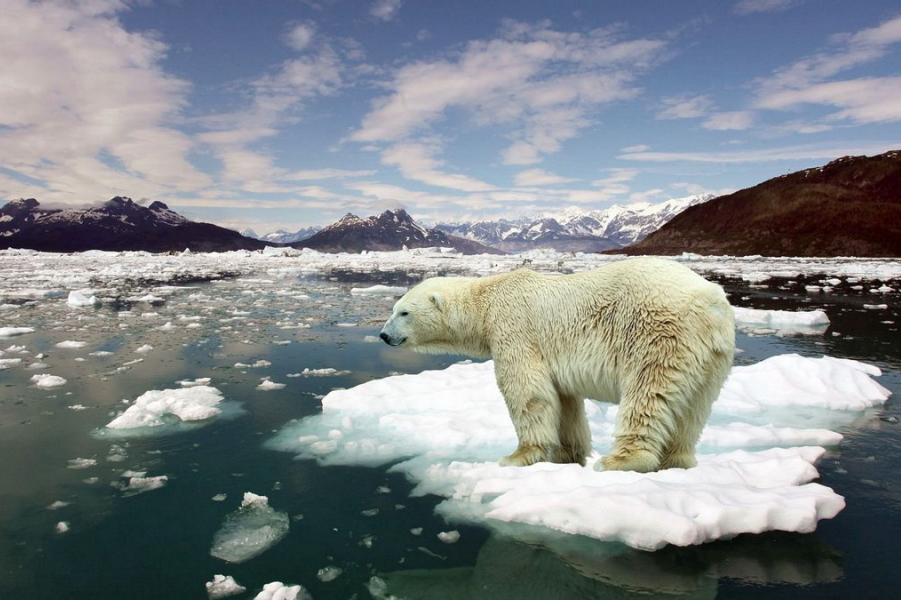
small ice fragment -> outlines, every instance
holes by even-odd
[[[371,517],[375,516],[379,514],[379,509],[377,508],[373,508],[375,509],[369,509],[361,511],[362,516]]]
[[[66,349],[76,349],[85,347],[87,344],[87,342],[79,341],[67,340],[57,343],[56,346],[57,348]]]
[[[273,382],[265,377],[257,387],[257,389],[265,391],[269,391],[281,389],[287,386],[286,384]]]
[[[29,333],[33,333],[35,330],[29,327],[0,327],[0,338],[4,338],[13,337]]]
[[[38,374],[31,377],[30,381],[32,381],[38,388],[52,388],[61,386],[66,384],[67,382],[66,378],[48,374]]]
[[[243,593],[247,588],[238,584],[232,576],[226,576],[219,574],[215,574],[212,581],[206,583],[207,592],[210,600],[215,600],[229,596]]]
[[[423,528],[421,527],[418,527],[410,529],[410,533],[415,536],[419,536],[423,533]]]
[[[329,582],[334,580],[342,574],[343,570],[339,567],[330,565],[323,568],[319,569],[317,573],[317,577],[320,581],[325,582]]]
[[[67,533],[70,529],[70,523],[67,521],[60,521],[55,525],[55,530],[58,534],[62,534]]]
[[[49,510],[57,510],[65,507],[70,505],[70,502],[59,501],[55,501],[46,507]]]
[[[80,404],[76,404],[66,407],[69,409],[75,411],[80,411],[87,410],[88,407],[85,406]]]
[[[221,493],[212,497],[212,500],[218,502],[224,501],[227,497],[227,495],[223,493]]]
[[[452,544],[457,542],[460,538],[460,534],[456,529],[451,531],[443,532],[438,532],[437,536],[439,540],[447,544]]]
[[[81,291],[70,291],[67,301],[67,305],[73,307],[81,307],[98,305],[100,302],[94,295],[88,296]]]
[[[312,598],[303,586],[299,585],[286,585],[281,582],[276,581],[264,585],[263,590],[254,597],[254,600],[309,600]]]
[[[377,600],[386,600],[387,598],[388,588],[386,582],[382,579],[374,575],[369,581],[368,586],[368,590],[372,597]]]
[[[144,344],[135,350],[136,353],[140,353],[144,354],[148,353],[153,350],[153,346],[152,346],[148,344]]]
[[[97,463],[97,459],[81,458],[77,458],[68,460],[68,468],[73,469],[84,469],[95,466]]]
[[[165,474],[160,476],[148,477],[139,476],[130,478],[128,484],[122,488],[125,497],[129,497],[153,490],[159,489],[165,486],[169,478]]]

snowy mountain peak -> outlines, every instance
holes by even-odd
[[[626,205],[614,205],[606,209],[586,212],[576,207],[569,207],[557,214],[546,214],[539,218],[458,223],[439,223],[436,228],[447,233],[508,251],[516,252],[544,247],[573,251],[597,251],[622,247],[641,239],[656,230],[686,208],[712,199],[714,195],[706,194],[671,199],[660,203],[645,202]]]

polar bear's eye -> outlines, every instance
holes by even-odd
[[[398,314],[403,317],[408,316],[409,316],[409,311],[402,311]]]

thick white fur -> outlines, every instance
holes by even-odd
[[[421,352],[462,354],[494,359],[496,377],[518,437],[518,449],[500,461],[505,465],[529,465],[540,461],[585,463],[591,443],[583,398],[620,403],[612,450],[595,465],[595,469],[649,471],[672,467],[687,468],[695,465],[694,448],[734,359],[734,316],[722,288],[670,259],[639,258],[618,262],[585,273],[549,277],[525,270],[482,278],[432,278],[421,283],[399,300],[381,333],[386,342]]]

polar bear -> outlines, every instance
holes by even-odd
[[[542,461],[585,464],[591,449],[591,436],[584,409],[584,398],[619,403],[612,450],[595,464],[595,469],[648,472],[666,468],[688,468],[696,465],[694,448],[734,359],[734,314],[722,288],[673,260],[637,257],[575,274],[546,276],[526,269],[481,278],[438,277],[425,280],[399,299],[379,336],[390,345],[428,353],[450,353],[493,359],[496,378],[518,437],[518,447],[499,464],[525,466]]]

